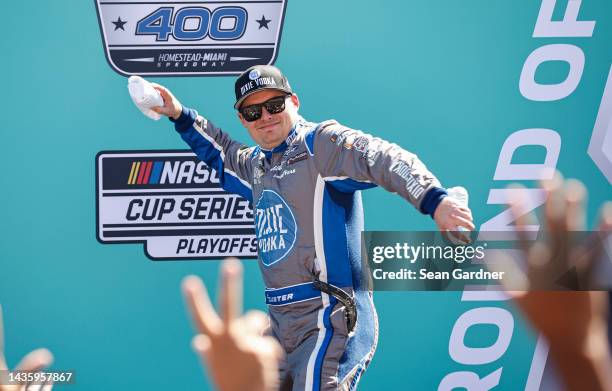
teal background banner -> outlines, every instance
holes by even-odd
[[[142,115],[129,99],[126,78],[114,72],[106,61],[94,1],[38,1],[3,3],[3,37],[0,41],[2,84],[0,227],[0,303],[4,309],[7,359],[12,366],[26,352],[42,345],[56,355],[55,369],[76,369],[76,384],[56,388],[70,390],[211,390],[190,344],[192,333],[178,287],[183,276],[194,272],[215,292],[219,261],[150,261],[139,244],[103,245],[96,240],[95,155],[102,150],[186,149],[168,121],[153,122]],[[605,0],[583,0],[578,19],[596,22],[591,36],[533,37],[542,3],[554,5],[553,20],[563,20],[568,1],[475,0],[471,1],[288,1],[279,53],[276,64],[285,72],[302,103],[301,114],[312,122],[333,118],[344,124],[392,141],[419,155],[446,187],[461,185],[468,189],[477,228],[492,221],[503,209],[494,191],[518,180],[531,189],[538,186],[533,180],[494,176],[504,142],[516,131],[535,128],[548,129],[558,136],[559,153],[552,163],[567,176],[581,179],[589,190],[588,221],[593,226],[598,206],[612,195],[610,181],[587,153],[612,63],[612,4]],[[363,390],[398,389],[435,390],[457,370],[498,378],[497,390],[550,389],[541,385],[543,363],[536,353],[537,338],[509,302],[468,298],[460,292],[375,292],[381,330],[378,350],[360,385]],[[574,90],[566,97],[551,101],[527,99],[518,87],[524,65],[533,52],[546,45],[572,45],[571,53],[584,54],[584,66]],[[193,107],[240,140],[251,143],[233,111],[233,77],[185,77],[152,79],[169,87],[185,105]],[[462,358],[453,351],[456,321],[482,308],[491,314],[511,314],[504,326],[511,336],[505,348],[488,360]],[[419,214],[400,198],[379,188],[364,192],[366,230],[434,230],[432,219]],[[461,342],[477,352],[497,343],[501,325],[482,323],[469,327]],[[265,310],[262,280],[254,260],[245,262],[245,307]],[[564,81],[573,68],[564,61],[549,61],[537,67],[536,82],[554,85]],[[517,148],[511,163],[538,164],[555,153],[539,145]]]

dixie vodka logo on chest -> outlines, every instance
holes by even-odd
[[[259,257],[265,266],[269,266],[284,259],[294,247],[297,234],[297,228],[295,218],[289,206],[279,194],[271,190],[264,190],[256,205],[255,222],[255,227],[258,244],[258,251]]]

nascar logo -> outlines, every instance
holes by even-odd
[[[225,192],[220,186],[217,173],[198,160],[192,152],[176,151],[126,152],[110,151],[99,153],[96,160],[97,182],[97,238],[102,243],[144,243],[146,255],[152,259],[215,259],[231,256],[243,258],[256,258],[258,242],[255,237],[253,222],[253,211],[248,201],[236,195]]]
[[[127,182],[128,185],[145,185],[187,183],[204,183],[210,180],[211,183],[220,183],[215,171],[209,170],[203,162],[183,161],[134,161],[131,165]]]
[[[154,162],[133,162],[128,181],[128,185],[141,184],[154,184],[158,183],[161,176],[161,167],[163,166],[163,162],[155,162],[155,169],[151,178],[151,169]]]
[[[195,2],[191,1],[180,2],[95,0],[96,7],[107,59],[114,70],[124,75],[166,76],[171,75],[237,75],[253,65],[273,63],[277,56],[287,0],[250,0],[226,2],[212,1]]]

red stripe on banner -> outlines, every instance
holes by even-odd
[[[144,184],[148,184],[152,167],[152,163],[154,162],[149,162],[147,163],[146,164],[146,172],[143,181]]]
[[[146,169],[147,164],[146,162],[142,162],[141,165],[137,182],[139,185],[143,183],[143,180]]]

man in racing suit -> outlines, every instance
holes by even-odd
[[[235,141],[205,118],[183,105],[165,88],[155,85],[164,99],[164,106],[153,110],[170,117],[177,131],[202,161],[217,171],[223,188],[250,201],[254,210],[256,235],[258,242],[258,260],[266,287],[265,296],[269,311],[272,335],[278,339],[286,354],[280,366],[281,389],[306,390],[354,389],[374,354],[378,331],[377,318],[371,295],[362,285],[360,234],[364,227],[360,190],[380,186],[403,197],[421,212],[432,216],[441,230],[453,230],[458,226],[474,229],[470,211],[446,196],[446,191],[415,155],[379,138],[343,126],[333,120],[317,123],[307,122],[298,115],[299,101],[279,69],[271,66],[255,66],[244,72],[236,82],[238,117],[258,146],[248,147]]]

